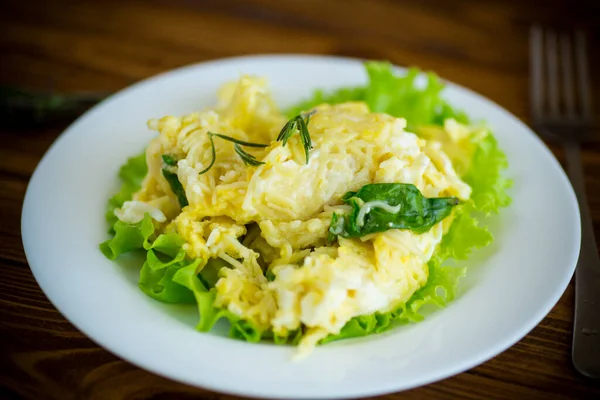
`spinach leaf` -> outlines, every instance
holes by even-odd
[[[179,180],[177,174],[173,171],[176,171],[177,159],[172,155],[166,154],[161,155],[164,164],[163,165],[162,173],[165,178],[169,184],[172,190],[177,197],[181,207],[182,208],[188,205],[188,201],[185,192],[184,188]]]
[[[178,178],[177,174],[171,171],[166,168],[162,168],[162,173],[165,178],[169,184],[172,190],[177,197],[182,208],[188,205],[188,201],[186,196],[185,191],[181,183]]]
[[[451,213],[453,207],[460,203],[456,197],[438,198],[425,198],[414,185],[401,183],[380,183],[364,185],[358,192],[347,192],[342,199],[345,203],[352,206],[352,212],[347,215],[334,214],[329,229],[331,239],[338,235],[347,238],[355,238],[364,236],[372,233],[385,231],[391,229],[409,229],[417,233],[424,233]]]
[[[165,164],[172,166],[176,166],[177,164],[177,160],[174,156],[166,154],[164,154],[163,156],[162,154],[162,159]]]

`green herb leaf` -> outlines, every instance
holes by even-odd
[[[188,202],[185,191],[176,173],[176,167],[177,163],[177,159],[171,155],[165,154],[161,156],[163,161],[165,165],[162,170],[163,175],[169,184],[173,192],[177,197],[181,207],[182,208],[188,205]]]
[[[248,165],[252,166],[256,166],[264,164],[264,162],[258,161],[254,156],[250,154],[245,152],[240,146],[237,142],[235,145],[234,143],[234,148],[236,152],[240,157],[245,164]]]
[[[165,154],[166,155],[162,155],[162,159],[164,163],[171,166],[175,166],[177,165],[177,161],[175,157],[174,156]]]
[[[165,178],[169,184],[173,192],[176,196],[182,208],[188,205],[188,202],[185,191],[181,183],[178,178],[177,174],[171,171],[166,168],[162,168],[162,173]]]
[[[214,144],[213,135],[209,133],[208,135],[211,146],[211,161],[207,167],[201,171],[200,170],[199,175],[202,175],[210,170],[213,166],[216,160],[216,150]]]
[[[209,132],[210,137],[211,136],[216,136],[227,141],[229,141],[236,144],[248,147],[263,148],[269,147],[268,146],[268,144],[264,144],[249,142],[244,141],[221,134],[217,133],[213,133]]]
[[[334,214],[329,230],[330,234],[350,238],[361,237],[372,233],[385,231],[391,229],[408,229],[418,233],[426,232],[434,225],[450,215],[453,207],[460,203],[456,197],[438,198],[425,198],[414,185],[401,183],[380,183],[364,185],[358,192],[349,192],[345,194],[342,200],[353,208],[351,214],[342,216]]]
[[[210,142],[211,146],[211,154],[212,158],[210,164],[203,170],[199,172],[199,176],[209,171],[213,167],[216,160],[216,152],[213,137],[215,136],[230,142],[234,143],[234,149],[239,156],[246,165],[257,166],[265,163],[260,161],[259,161],[252,155],[244,151],[241,147],[242,146],[258,148],[265,148],[269,145],[264,144],[248,142],[233,138],[223,134],[208,132]]]
[[[306,165],[309,161],[309,152],[312,148],[312,141],[309,133],[308,126],[311,117],[317,110],[313,110],[312,112],[305,114],[299,114],[288,121],[284,126],[277,137],[277,141],[282,141],[282,145],[285,146],[292,135],[297,132],[299,133],[304,150],[306,159]]]
[[[267,281],[271,282],[275,280],[276,278],[276,276],[271,269],[269,269],[265,272],[265,276],[267,280]]]

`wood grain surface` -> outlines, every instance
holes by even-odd
[[[233,55],[264,53],[315,53],[386,59],[400,65],[417,65],[485,95],[524,120],[528,120],[528,32],[532,22],[563,29],[578,27],[588,33],[596,104],[600,103],[600,53],[599,38],[600,2],[515,0],[471,1],[418,0],[328,1],[307,0],[199,1],[38,1],[0,2],[0,83],[60,91],[115,91],[141,79],[175,67]],[[40,158],[64,127],[20,132],[7,130],[0,125],[0,397],[38,399],[237,399],[186,386],[152,374],[123,361],[99,347],[73,327],[47,300],[32,276],[25,257],[20,236],[20,213],[27,182]],[[391,399],[600,399],[600,383],[578,376],[570,362],[574,292],[571,284],[558,304],[534,330],[517,344],[488,362],[459,375],[424,387],[380,398]],[[600,236],[600,144],[593,142],[585,147],[584,158],[589,199],[598,239]],[[560,148],[550,145],[559,159],[563,160]]]

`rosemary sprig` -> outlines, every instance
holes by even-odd
[[[262,144],[243,141],[222,134],[216,133],[208,132],[208,134],[211,146],[211,156],[212,158],[210,164],[203,170],[199,172],[199,176],[209,171],[213,167],[216,160],[216,152],[213,137],[218,137],[227,141],[234,143],[234,149],[239,156],[246,165],[255,166],[261,165],[265,163],[260,161],[259,161],[252,155],[244,151],[241,146],[251,147],[258,148],[265,148],[269,146],[266,144]]]
[[[313,147],[311,138],[308,129],[308,125],[310,121],[310,117],[317,111],[314,110],[305,114],[300,114],[294,117],[287,122],[282,129],[277,138],[277,141],[282,141],[282,145],[285,146],[292,135],[297,132],[300,134],[300,138],[304,149],[307,165],[309,161],[309,152]]]
[[[248,142],[242,141],[238,139],[232,137],[217,133],[213,133],[209,132],[209,136],[216,136],[225,140],[238,144],[242,146],[260,148],[264,148],[268,147],[268,144],[263,144]]]
[[[255,156],[245,152],[238,143],[234,143],[234,149],[239,156],[246,165],[255,166],[260,165],[265,163],[257,160],[256,160]]]

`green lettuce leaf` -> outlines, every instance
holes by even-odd
[[[156,271],[170,267],[178,264],[184,261],[185,257],[185,250],[180,250],[175,256],[171,258],[164,254],[160,257],[159,254],[162,254],[151,249],[147,251],[147,255],[146,262],[147,267],[154,271]]]
[[[475,217],[478,210],[474,205],[473,201],[469,201],[456,209],[454,220],[449,231],[445,234],[435,255],[440,262],[450,259],[461,260],[466,260],[470,255],[473,250],[485,247],[492,243],[493,237],[489,231],[481,225],[479,219]]]
[[[295,330],[288,332],[284,334],[276,334],[272,333],[272,337],[273,341],[276,345],[283,345],[288,344],[293,346],[297,346],[303,336],[303,330],[304,329],[300,328]]]
[[[354,88],[343,88],[329,92],[325,92],[321,90],[316,90],[311,97],[302,101],[287,109],[285,113],[290,117],[293,117],[318,105],[326,103],[329,104],[337,104],[352,101],[365,101],[365,87],[356,87]]]
[[[220,278],[219,273],[220,269],[226,267],[230,267],[230,264],[219,258],[212,258],[207,261],[207,264],[203,267],[201,272],[198,276],[202,283],[205,288],[210,289],[214,287],[219,279]]]
[[[474,203],[474,209],[487,214],[492,213],[498,213],[500,208],[510,205],[511,199],[507,191],[512,185],[512,181],[507,178],[503,175],[504,170],[508,167],[508,162],[506,156],[499,147],[496,139],[492,134],[488,134],[485,138],[480,141],[476,147],[471,166],[469,170],[462,178],[474,189],[471,197]]]
[[[186,288],[192,292],[198,306],[199,316],[199,320],[196,329],[202,332],[209,332],[219,320],[224,318],[230,322],[230,337],[243,340],[250,342],[256,342],[260,341],[263,334],[253,323],[240,319],[238,316],[223,308],[218,308],[213,305],[216,297],[216,289],[212,289],[208,290],[203,284],[196,274],[197,264],[187,266],[178,270],[172,278],[172,281]]]
[[[114,224],[115,237],[100,244],[100,248],[107,258],[113,260],[122,254],[138,250],[146,250],[146,259],[141,270],[138,285],[143,292],[154,299],[168,303],[195,303],[194,294],[187,287],[173,281],[174,275],[182,268],[195,271],[201,260],[192,260],[186,259],[186,252],[181,248],[185,241],[176,233],[161,234],[154,241],[150,239],[155,229],[150,216],[147,212],[141,222],[134,224],[128,224],[118,221]],[[215,266],[209,269],[206,279],[216,282],[217,269],[225,265],[221,263],[215,271]],[[248,333],[248,329],[240,325],[239,329]]]
[[[227,310],[214,308],[213,304],[216,292],[214,288],[209,291],[203,286],[202,281],[213,287],[218,279],[218,270],[228,264],[212,259],[198,275],[195,272],[201,260],[188,260],[182,247],[185,241],[176,233],[162,234],[152,240],[155,230],[151,217],[146,213],[141,221],[135,224],[128,224],[118,220],[113,210],[122,206],[124,202],[132,199],[133,194],[141,188],[141,184],[147,173],[145,152],[137,156],[129,158],[119,171],[119,177],[122,183],[119,192],[110,198],[107,207],[106,218],[111,227],[110,232],[115,236],[99,245],[101,252],[112,261],[123,254],[139,250],[146,250],[146,259],[140,271],[138,286],[147,295],[159,301],[167,303],[197,303],[202,317],[198,325],[199,330],[208,332],[220,317],[228,319],[231,325],[230,336],[240,339],[255,342],[260,340],[263,333],[252,324],[239,318]]]
[[[320,344],[325,344],[333,341],[364,336],[374,333],[377,328],[380,327],[378,322],[377,315],[382,315],[378,313],[368,315],[364,315],[356,317],[347,322],[341,330],[339,334],[335,335],[330,335],[322,340],[321,340]],[[389,322],[389,319],[385,321],[382,321],[382,325]],[[390,313],[386,313],[386,315],[390,315]]]
[[[119,255],[149,246],[148,240],[155,230],[150,214],[146,213],[141,221],[135,224],[128,224],[118,220],[114,224],[113,229],[115,233],[114,237],[104,242],[99,245],[100,249],[105,256],[112,260],[116,259]]]
[[[417,68],[411,68],[406,75],[397,75],[390,63],[373,61],[364,63],[369,81],[365,87],[344,88],[329,92],[317,90],[313,96],[288,109],[285,114],[292,116],[324,103],[331,104],[337,104],[350,101],[364,101],[373,112],[387,113],[393,116],[406,118],[409,130],[413,130],[417,127],[423,125],[443,125],[444,119],[453,118],[462,123],[468,123],[468,117],[464,112],[454,109],[441,95],[444,85],[436,75],[430,72],[426,74],[425,85],[418,85],[418,80],[421,73]]]
[[[390,64],[374,62],[367,64],[366,68],[369,79],[365,99],[371,111],[385,113],[395,116],[401,116],[406,119],[410,129],[412,127],[431,123],[437,119],[438,111],[445,103],[440,94],[444,86],[434,74],[428,72],[426,86],[417,89],[416,80],[420,74],[419,70],[411,68],[406,75],[400,77],[395,75]]]
[[[149,261],[145,262],[140,272],[140,276],[138,284],[139,288],[146,294],[151,297],[162,302],[169,303],[194,303],[195,299],[193,293],[188,289],[180,285],[173,281],[174,275],[180,270],[185,267],[193,268],[195,269],[200,262],[200,259],[189,263],[169,261],[161,268],[154,268],[149,265]]]
[[[185,251],[181,249],[183,241],[177,234],[163,234],[159,236],[151,243],[150,238],[155,229],[150,215],[146,213],[141,221],[135,224],[128,224],[118,221],[114,224],[115,237],[100,244],[100,249],[107,258],[113,260],[122,254],[138,250],[146,250],[146,260],[142,267],[138,284],[141,290],[149,296],[166,303],[194,303],[194,297],[189,290],[172,282],[172,278],[176,271],[188,264],[197,266],[200,260],[193,262],[185,260]]]
[[[182,247],[185,242],[178,234],[174,233],[169,233],[167,234],[162,234],[156,238],[156,239],[150,246],[144,247],[148,250],[153,249],[158,251],[171,257],[174,257],[180,253],[181,253]]]
[[[110,228],[110,232],[113,232],[112,228],[117,221],[117,218],[114,214],[114,209],[122,207],[124,202],[132,199],[133,194],[141,188],[141,184],[147,173],[146,156],[145,151],[138,155],[130,158],[120,169],[118,175],[121,181],[121,186],[119,192],[109,199],[105,216]]]

